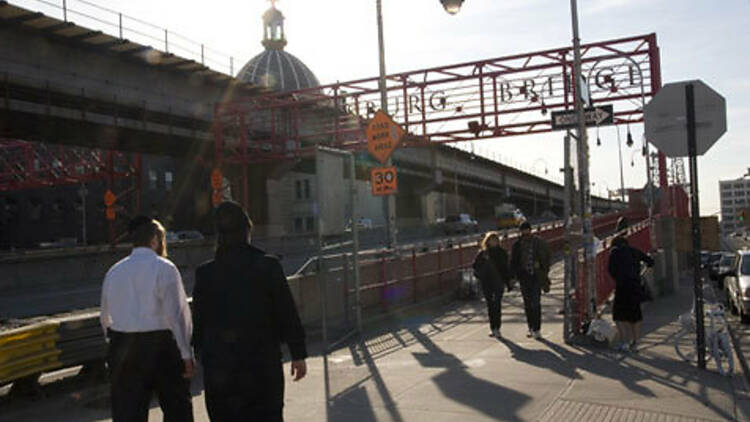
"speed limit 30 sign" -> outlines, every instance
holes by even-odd
[[[397,176],[395,167],[376,167],[371,169],[371,180],[372,196],[380,196],[389,195],[397,193]]]

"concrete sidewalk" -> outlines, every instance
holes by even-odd
[[[677,315],[690,310],[693,290],[686,286],[677,294],[645,305],[644,335],[640,353],[624,355],[611,351],[563,344],[562,335],[560,269],[558,264],[553,273],[555,284],[552,293],[544,297],[543,341],[527,339],[521,298],[517,291],[505,296],[502,341],[490,337],[483,302],[459,302],[429,310],[411,311],[369,329],[367,338],[334,351],[325,362],[320,356],[309,359],[309,377],[298,383],[287,382],[285,415],[287,421],[462,421],[532,420],[551,421],[707,421],[749,420],[750,401],[743,376],[721,377],[712,366],[704,372],[680,360],[673,347],[673,340],[678,330]],[[0,409],[0,421],[108,421],[109,409],[94,406],[89,394],[68,394],[61,397],[51,397],[42,402],[12,405],[9,409]],[[207,421],[200,385],[196,379],[194,403],[196,421]],[[161,421],[161,413],[155,404],[149,421]]]

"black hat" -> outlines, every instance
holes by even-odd
[[[135,217],[129,222],[128,227],[128,233],[132,235],[134,233],[140,228],[145,225],[151,223],[153,219],[144,215],[140,215]]]
[[[616,228],[617,232],[625,230],[628,228],[628,222],[626,218],[621,216],[617,221]]]
[[[531,230],[531,226],[529,222],[528,221],[524,221],[520,226],[520,230],[527,230],[525,229]]]
[[[252,222],[240,204],[232,201],[227,201],[222,203],[217,207],[215,215],[215,222],[217,231],[225,233],[252,228]]]

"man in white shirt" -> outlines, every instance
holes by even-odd
[[[147,422],[152,395],[156,392],[166,422],[193,422],[190,380],[194,371],[194,359],[191,347],[192,324],[190,311],[179,271],[173,263],[166,259],[166,247],[165,230],[159,222],[147,217],[136,217],[129,227],[134,247],[130,255],[112,266],[106,274],[102,291],[100,321],[109,341],[108,362],[110,373],[113,422]]]

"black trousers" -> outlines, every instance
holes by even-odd
[[[489,320],[491,330],[500,329],[502,317],[502,308],[503,290],[492,290],[490,291],[485,291],[484,294],[486,301]]]
[[[112,409],[113,422],[147,422],[151,399],[156,392],[166,422],[193,422],[192,401],[190,390],[190,380],[183,378],[184,364],[176,343],[170,331],[157,331],[138,333],[124,333],[110,330],[108,334],[109,339],[108,362],[110,373]]]
[[[539,331],[541,328],[541,287],[536,279],[532,278],[521,278],[520,282],[522,295],[524,303],[524,308],[528,327],[530,331]]]
[[[280,359],[270,359],[265,363],[261,360],[244,368],[228,368],[204,363],[204,380],[206,408],[211,422],[234,422],[241,421],[264,422],[283,422],[283,410],[284,378]]]

